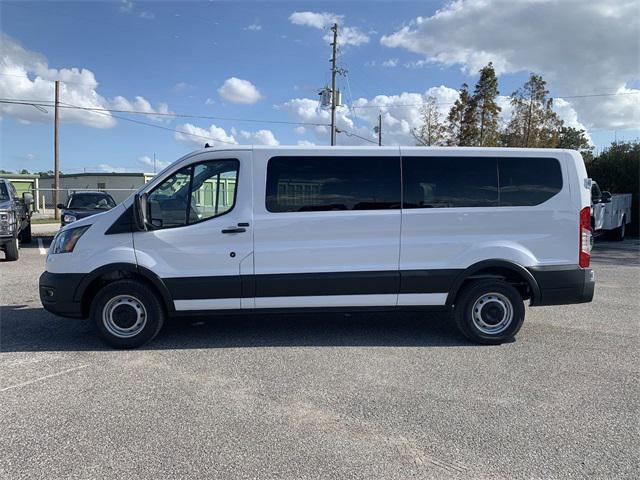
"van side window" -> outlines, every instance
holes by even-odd
[[[404,196],[403,208],[489,207],[498,206],[498,189],[497,166],[495,158],[470,157],[403,157],[403,174]]]
[[[559,163],[555,158],[498,158],[500,201],[500,206],[530,206],[542,204],[562,190],[562,175]]]
[[[195,223],[225,214],[234,207],[239,164],[238,160],[216,160],[196,164],[183,168],[165,180],[150,192],[147,200],[150,222],[157,228],[168,228],[182,226]]]
[[[266,207],[269,212],[291,212],[392,209],[400,208],[400,159],[396,157],[274,157],[269,160],[267,170]]]

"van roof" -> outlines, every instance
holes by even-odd
[[[288,145],[269,146],[263,145],[224,145],[222,146],[213,146],[196,150],[191,154],[215,151],[249,151],[253,150],[284,151],[296,150],[305,151],[352,151],[356,150],[371,151],[397,151],[400,147],[404,150],[431,152],[476,152],[485,154],[489,152],[494,152],[502,154],[513,152],[522,153],[526,152],[539,155],[544,152],[545,154],[565,152],[578,153],[574,150],[551,148],[524,148],[502,147],[450,147],[446,146],[442,147],[410,146],[379,146],[375,145],[367,146],[320,146],[316,145],[310,146]]]

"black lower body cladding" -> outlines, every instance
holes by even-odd
[[[580,268],[574,265],[561,265],[557,266],[551,266],[529,267],[528,269],[534,277],[540,288],[540,298],[535,301],[534,305],[555,305],[584,303],[591,302],[594,296],[595,284],[595,276],[593,270]]]
[[[44,271],[40,277],[39,284],[39,290],[41,302],[44,308],[48,311],[57,315],[67,317],[78,318],[82,317],[81,302],[73,298],[77,289],[85,275],[81,273],[52,273]]]
[[[170,312],[174,300],[222,298],[284,296],[304,296],[413,293],[456,293],[455,285],[466,277],[465,270],[446,270],[383,271],[250,275],[169,278],[159,281],[159,290],[165,297],[165,304]],[[593,300],[595,282],[593,271],[573,265],[527,267],[533,278],[531,282],[540,291],[532,300],[533,306],[584,303]],[[44,272],[40,278],[40,298],[45,309],[57,315],[68,317],[82,317],[82,295],[92,274],[74,273],[56,273]]]

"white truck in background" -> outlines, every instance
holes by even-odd
[[[592,206],[592,228],[595,235],[607,234],[612,240],[621,241],[625,238],[626,225],[631,222],[631,212],[632,194],[612,194],[607,191],[601,191],[599,185],[594,181],[591,188]]]

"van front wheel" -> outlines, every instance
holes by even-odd
[[[525,309],[521,295],[514,287],[507,283],[499,280],[480,280],[468,284],[460,294],[457,299],[454,311],[454,316],[457,327],[467,338],[477,343],[490,344],[499,344],[513,338],[521,327],[525,316]]]
[[[164,322],[165,313],[160,300],[155,292],[143,283],[130,280],[120,280],[104,286],[93,299],[91,310],[91,317],[102,339],[112,346],[119,348],[133,348],[138,347],[150,341],[158,334]]]

